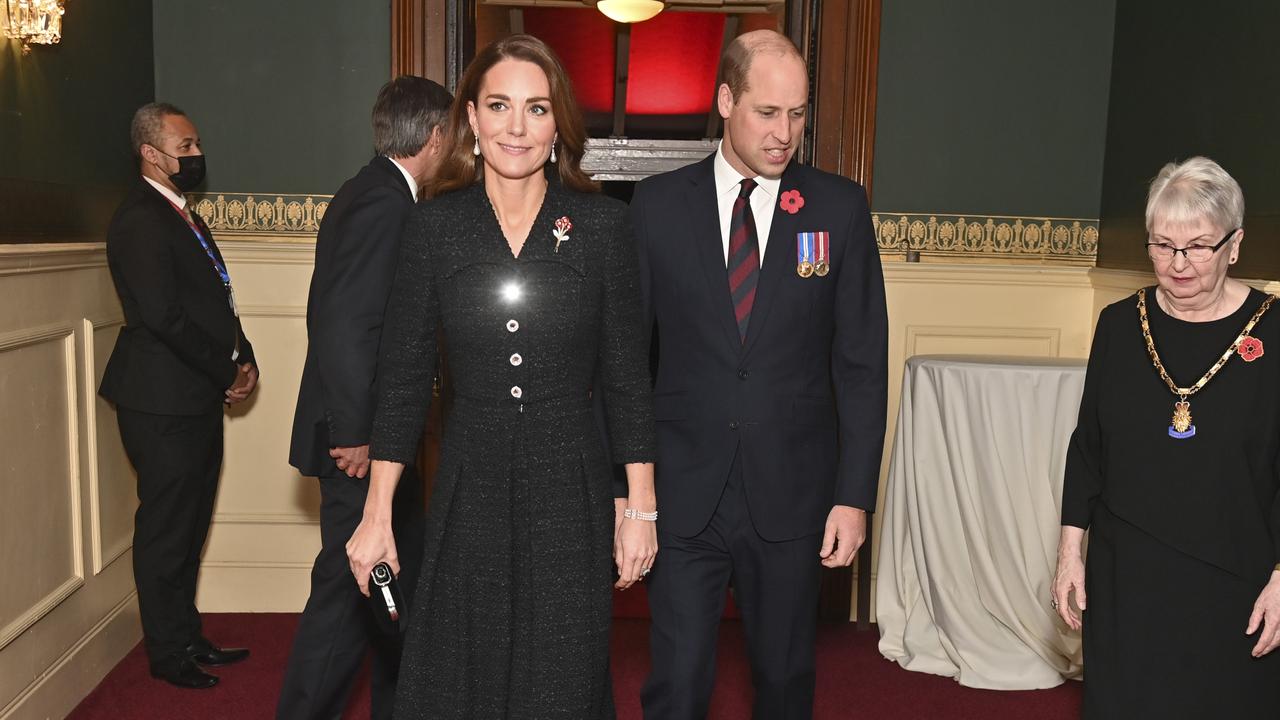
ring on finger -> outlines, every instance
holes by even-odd
[[[1055,599],[1057,598],[1051,598],[1050,604],[1052,609],[1057,610],[1059,607],[1059,602]]]

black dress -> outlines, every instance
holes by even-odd
[[[400,265],[387,311],[371,457],[411,463],[421,436],[437,365],[437,329],[443,329],[455,399],[445,423],[440,462],[430,506],[423,564],[400,671],[396,708],[398,718],[560,718],[579,720],[614,717],[608,649],[611,614],[613,511],[610,463],[652,462],[654,439],[647,346],[642,330],[637,258],[625,205],[604,196],[569,191],[553,179],[520,256],[513,257],[481,184],[436,198],[417,209],[406,225]],[[606,457],[590,396],[598,371],[613,456]],[[561,217],[573,224],[558,248],[553,230]]]
[[[1208,385],[1189,399],[1196,435],[1181,440],[1169,432],[1175,397],[1154,370],[1140,332],[1136,295],[1105,308],[1096,327],[1078,425],[1069,447],[1063,496],[1063,524],[1090,529],[1086,566],[1087,609],[1083,615],[1085,677],[1083,715],[1087,718],[1143,718],[1276,717],[1280,707],[1280,651],[1256,660],[1249,654],[1258,636],[1244,633],[1255,600],[1268,581],[1280,552],[1280,305],[1270,309],[1250,334],[1263,342],[1263,355],[1250,361],[1234,355]],[[1146,302],[1151,331],[1163,363],[1178,386],[1192,386],[1228,347],[1266,297],[1255,289],[1236,313],[1214,322],[1185,322],[1163,313],[1150,287]]]

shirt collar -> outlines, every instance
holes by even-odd
[[[724,140],[717,147],[713,164],[717,196],[731,192],[735,193],[739,192],[739,185],[744,178],[741,174],[730,165],[724,156],[722,148]],[[777,197],[782,178],[768,178],[756,175],[755,180],[759,189],[763,191],[771,198]]]
[[[158,191],[171,203],[180,209],[185,209],[187,202],[184,196],[174,193],[173,191],[151,178],[144,175],[141,177]]]
[[[414,202],[418,201],[418,187],[416,179],[413,176],[400,162],[393,158],[389,157],[387,159],[391,161],[401,172],[409,186]]]

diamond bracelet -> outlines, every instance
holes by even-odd
[[[626,508],[623,514],[624,518],[641,520],[643,521],[656,522],[659,513],[656,510],[652,512],[642,512],[632,508]]]

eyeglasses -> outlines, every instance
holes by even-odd
[[[1167,243],[1147,243],[1149,255],[1153,260],[1166,261],[1172,260],[1177,253],[1182,253],[1185,258],[1193,263],[1203,263],[1209,261],[1220,248],[1233,238],[1240,228],[1232,230],[1216,244],[1211,246],[1193,244],[1181,249]]]

